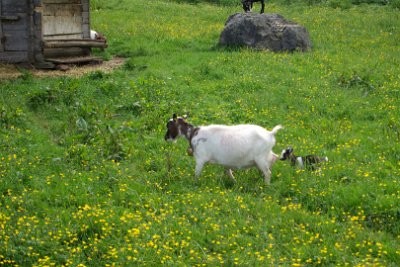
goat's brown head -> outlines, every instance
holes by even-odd
[[[165,135],[165,140],[168,141],[174,141],[178,137],[181,135],[186,135],[187,131],[188,131],[189,125],[186,121],[185,118],[179,117],[175,114],[174,113],[172,119],[169,120],[167,124],[167,131]]]

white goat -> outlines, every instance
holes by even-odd
[[[178,118],[175,113],[167,124],[167,132],[165,136],[165,140],[170,141],[182,136],[188,140],[190,146],[188,150],[189,154],[193,154],[196,161],[195,176],[198,178],[205,163],[209,162],[218,164],[226,167],[227,174],[234,180],[232,169],[248,168],[255,166],[263,173],[265,182],[269,185],[271,174],[271,167],[278,157],[272,150],[275,144],[275,135],[279,129],[283,129],[281,125],[275,126],[271,132],[259,126],[255,125],[238,125],[232,126],[218,125],[214,125],[195,127],[182,118]]]

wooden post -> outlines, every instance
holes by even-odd
[[[37,68],[48,69],[53,69],[55,66],[55,64],[45,60],[43,52],[43,44],[42,21],[42,14],[40,9],[42,6],[42,0],[33,0],[34,10],[32,14],[32,40],[33,60],[34,64]]]
[[[0,18],[0,53],[1,52],[5,51],[4,50],[4,46],[3,44],[4,40],[2,26],[2,22]],[[2,16],[2,1],[0,0],[0,17]]]
[[[27,21],[27,25],[26,29],[27,33],[28,51],[28,60],[30,63],[34,63],[35,45],[34,26],[34,16],[33,18],[34,12],[34,4],[32,0],[29,0],[27,13],[28,13]]]
[[[90,5],[89,0],[81,0],[82,2],[82,26],[83,38],[86,39],[90,39]]]

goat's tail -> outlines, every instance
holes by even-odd
[[[283,129],[283,126],[282,125],[278,125],[276,126],[272,129],[271,133],[274,135],[281,129]]]

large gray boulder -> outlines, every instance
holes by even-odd
[[[276,52],[287,51],[306,51],[310,50],[312,46],[307,29],[298,24],[287,20],[279,14],[260,14],[248,12],[246,13],[238,13],[230,16],[225,24],[224,30],[221,32],[219,44],[223,46],[245,46],[256,49],[264,50],[264,49]]]

